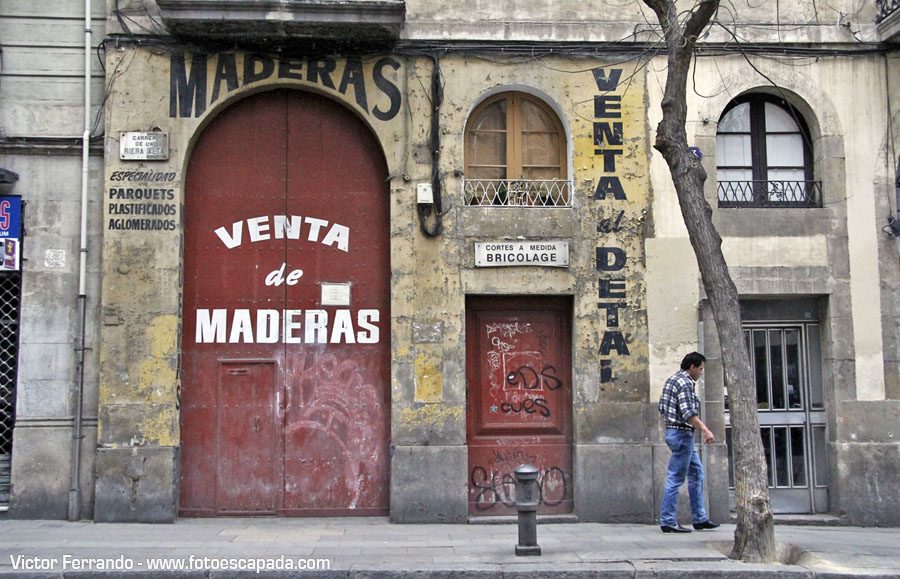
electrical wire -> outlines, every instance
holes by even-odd
[[[794,106],[790,104],[790,100],[785,93],[783,88],[763,72],[750,60],[749,56],[742,52],[745,60],[750,67],[759,75],[769,82],[773,88],[777,91],[783,100],[788,105],[786,108],[791,115],[796,124],[800,127],[806,126],[806,124],[797,112]],[[813,151],[813,146],[808,131],[801,130],[800,133],[810,151]],[[730,32],[727,28],[723,27],[726,31]]]
[[[608,66],[619,66],[632,62],[638,63],[627,79],[626,91],[636,77],[656,56],[667,53],[660,25],[646,16],[642,2],[633,0],[624,3],[604,2],[619,8],[630,5],[637,5],[644,22],[636,24],[631,33],[617,40],[606,42],[511,42],[439,40],[435,41],[401,40],[389,50],[398,56],[431,58],[434,64],[430,94],[421,86],[431,109],[432,186],[435,204],[419,206],[420,226],[427,236],[439,235],[442,228],[441,188],[443,175],[439,171],[440,145],[440,109],[443,99],[443,78],[440,68],[440,56],[458,55],[498,65],[517,66],[533,62],[551,71],[573,74],[584,73],[594,68],[567,69],[552,65],[550,58],[603,58],[615,61]],[[719,18],[711,21],[710,26],[720,26],[728,35],[727,42],[707,42],[697,46],[694,54],[695,60],[740,54],[752,69],[776,89],[785,101],[789,100],[781,87],[759,69],[750,59],[750,55],[793,67],[813,65],[818,59],[848,57],[872,54],[886,54],[899,50],[898,46],[864,41],[851,28],[850,33],[857,43],[851,47],[838,44],[811,46],[807,44],[764,43],[743,38],[740,31],[774,29],[780,42],[783,32],[830,26],[819,22],[819,12],[814,0],[812,17],[808,22],[788,25],[781,22],[780,0],[776,0],[775,23],[757,22],[740,22],[737,16],[742,10],[731,1],[720,4]],[[228,40],[188,40],[172,35],[142,0],[140,8],[123,11],[115,0],[115,15],[123,33],[110,35],[98,48],[98,59],[107,42],[137,45],[157,53],[189,50],[193,52],[214,53],[218,51],[243,49]],[[242,48],[250,53],[279,59],[291,54],[292,47],[263,48],[256,46]],[[715,95],[704,95],[697,89],[696,65],[692,73],[694,93],[705,99],[730,90],[727,86]],[[112,75],[104,99],[105,104],[115,81],[123,72],[115,71]],[[751,11],[760,8],[766,3],[754,4],[749,0],[743,2]],[[638,41],[641,35],[657,36],[653,41]],[[129,24],[138,25],[143,33],[134,33]],[[137,20],[138,15],[150,22],[149,28]],[[842,13],[825,0],[825,5],[834,12]],[[678,14],[681,20],[689,16],[690,10]],[[857,16],[863,8],[859,8],[847,16]],[[720,19],[723,15],[732,20],[727,24]],[[307,47],[303,55],[312,57]],[[796,110],[789,108],[796,121]],[[94,130],[99,126],[99,111]],[[426,224],[431,218],[433,225]]]
[[[891,99],[890,82],[890,75],[887,56],[885,53],[884,58],[884,67],[886,94],[887,119],[888,123],[888,143],[890,150],[890,155],[889,159],[892,160],[896,157],[893,122],[893,115]],[[900,180],[900,174],[898,174],[896,179]],[[897,207],[897,212],[900,213],[900,207]]]
[[[430,141],[432,157],[432,186],[433,204],[417,203],[417,209],[421,231],[428,237],[433,238],[441,234],[443,229],[442,186],[440,170],[440,150],[441,146],[440,123],[440,108],[443,101],[444,90],[443,79],[440,64],[440,55],[436,53],[432,55],[433,65],[431,91],[431,112]],[[429,217],[433,219],[433,225],[428,224]]]
[[[116,81],[125,74],[130,67],[134,60],[135,54],[131,52],[131,57],[123,71],[121,68],[128,55],[123,55],[110,75],[104,91],[104,96],[102,101],[98,108],[91,131],[91,138],[102,136],[104,134],[94,135],[100,125],[100,121],[105,110],[105,106],[109,99]]]

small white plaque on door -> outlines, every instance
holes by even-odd
[[[322,306],[349,306],[351,293],[350,289],[351,283],[321,283],[321,300],[320,302]]]

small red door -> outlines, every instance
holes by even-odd
[[[280,439],[277,425],[277,367],[272,361],[249,361],[220,361],[218,368],[218,414],[216,425],[218,487],[217,514],[275,514],[279,469],[274,458],[279,455]],[[259,452],[247,453],[247,446],[259,449]]]
[[[322,96],[299,91],[278,90],[249,97],[229,107],[210,123],[195,145],[186,175],[181,417],[182,470],[180,509],[183,516],[384,514],[388,512],[390,411],[390,305],[389,216],[387,169],[379,143],[365,124],[348,109]]]
[[[467,298],[467,438],[469,461],[469,514],[474,515],[515,514],[515,469],[522,464],[530,464],[538,469],[539,514],[570,513],[573,508],[572,468],[571,313],[571,299],[564,297],[484,297]]]

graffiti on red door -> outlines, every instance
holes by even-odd
[[[534,464],[540,462],[540,457],[526,448],[513,448],[506,450],[495,450],[488,466],[475,465],[470,474],[470,484],[474,497],[475,508],[481,511],[488,511],[499,505],[514,508],[516,500],[516,484],[514,472],[517,467],[524,464]],[[537,481],[538,497],[539,504],[551,507],[560,505],[567,496],[567,475],[558,465],[539,470]]]
[[[387,459],[383,442],[387,438],[384,403],[379,398],[379,388],[366,377],[372,374],[364,367],[366,360],[358,362],[351,357],[342,358],[323,351],[295,357],[288,362],[288,414],[285,427],[285,465],[286,471],[285,506],[288,510],[303,503],[320,504],[334,504],[332,495],[349,497],[348,509],[354,509],[360,504],[372,504],[375,493],[384,491],[373,484],[386,475]]]
[[[545,393],[560,389],[563,383],[556,375],[556,367],[545,362],[542,352],[547,347],[550,338],[546,335],[536,335],[524,340],[519,340],[519,334],[533,334],[534,330],[531,324],[514,323],[488,324],[485,328],[492,348],[485,354],[490,368],[489,382],[491,387],[487,399],[489,414],[502,414],[523,417],[533,415],[546,418],[551,416],[553,402],[546,397]],[[531,346],[521,350],[521,341],[526,342]]]
[[[471,410],[468,423],[469,465],[469,512],[473,514],[512,514],[516,497],[515,469],[528,463],[538,470],[538,496],[540,513],[553,514],[570,512],[572,504],[570,395],[567,301],[561,300],[483,298],[472,302],[467,328],[475,336],[469,351],[471,357],[469,398]]]

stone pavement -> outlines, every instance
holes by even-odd
[[[538,542],[543,551],[541,557],[516,557],[513,551],[518,539],[516,524],[424,525],[390,524],[386,518],[232,518],[224,519],[182,519],[171,525],[115,524],[85,522],[0,520],[0,577],[36,578],[63,577],[213,577],[345,577],[359,579],[397,577],[556,577],[680,577],[703,578],[726,577],[900,577],[900,529],[776,525],[776,537],[790,564],[754,565],[729,560],[725,555],[733,539],[734,525],[726,524],[716,530],[680,535],[661,533],[656,525],[572,523],[538,525]]]

